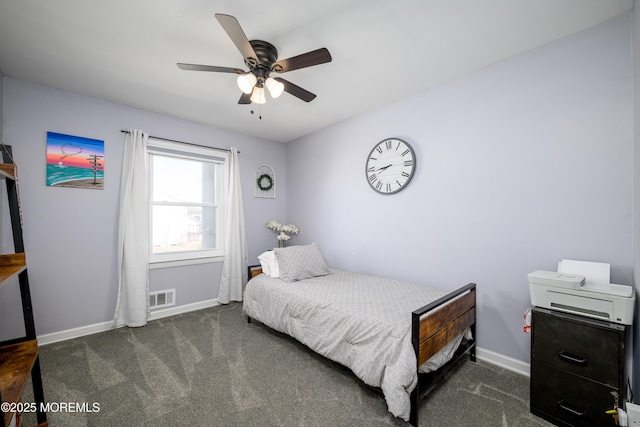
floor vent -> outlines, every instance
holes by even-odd
[[[150,292],[149,297],[149,303],[150,309],[154,309],[171,306],[175,305],[175,289],[174,289],[160,291]]]

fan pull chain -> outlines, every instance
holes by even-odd
[[[259,111],[258,112],[259,120],[263,119],[262,118],[261,111],[261,105],[263,104],[258,104]],[[254,110],[250,110],[250,114],[254,115]]]
[[[22,228],[23,226],[23,220],[22,205],[21,201],[19,184],[18,175],[18,166],[11,154],[6,147],[6,145],[2,142],[2,147],[10,159],[13,165],[14,169],[14,181],[16,185],[16,190],[18,202],[19,214],[20,222]]]

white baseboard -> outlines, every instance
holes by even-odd
[[[530,364],[489,350],[478,347],[476,349],[476,357],[481,360],[501,367],[519,374],[529,377],[530,375]]]
[[[45,345],[80,337],[106,331],[113,329],[113,321],[108,321],[67,330],[48,334],[40,335],[37,337],[39,346]],[[148,321],[151,321],[175,315],[189,312],[212,307],[220,305],[217,299],[212,299],[195,303],[171,307],[166,309],[151,311]]]

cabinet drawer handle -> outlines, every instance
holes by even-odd
[[[585,414],[585,412],[578,409],[573,408],[561,400],[557,402],[557,405],[562,409],[574,415],[579,417],[583,417]]]
[[[560,351],[559,353],[559,357],[565,360],[578,365],[585,365],[587,361],[587,359],[582,357],[573,355],[565,352],[564,351]]]

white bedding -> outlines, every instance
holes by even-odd
[[[411,312],[443,296],[446,292],[411,283],[331,269],[331,274],[293,282],[288,282],[262,274],[249,281],[246,288],[243,306],[246,314],[274,329],[292,336],[316,352],[349,368],[365,383],[382,389],[390,412],[398,417],[408,421],[410,412],[410,394],[417,383],[416,358],[411,341]],[[460,341],[461,337],[427,362],[423,367],[431,370],[436,369],[448,361]]]

